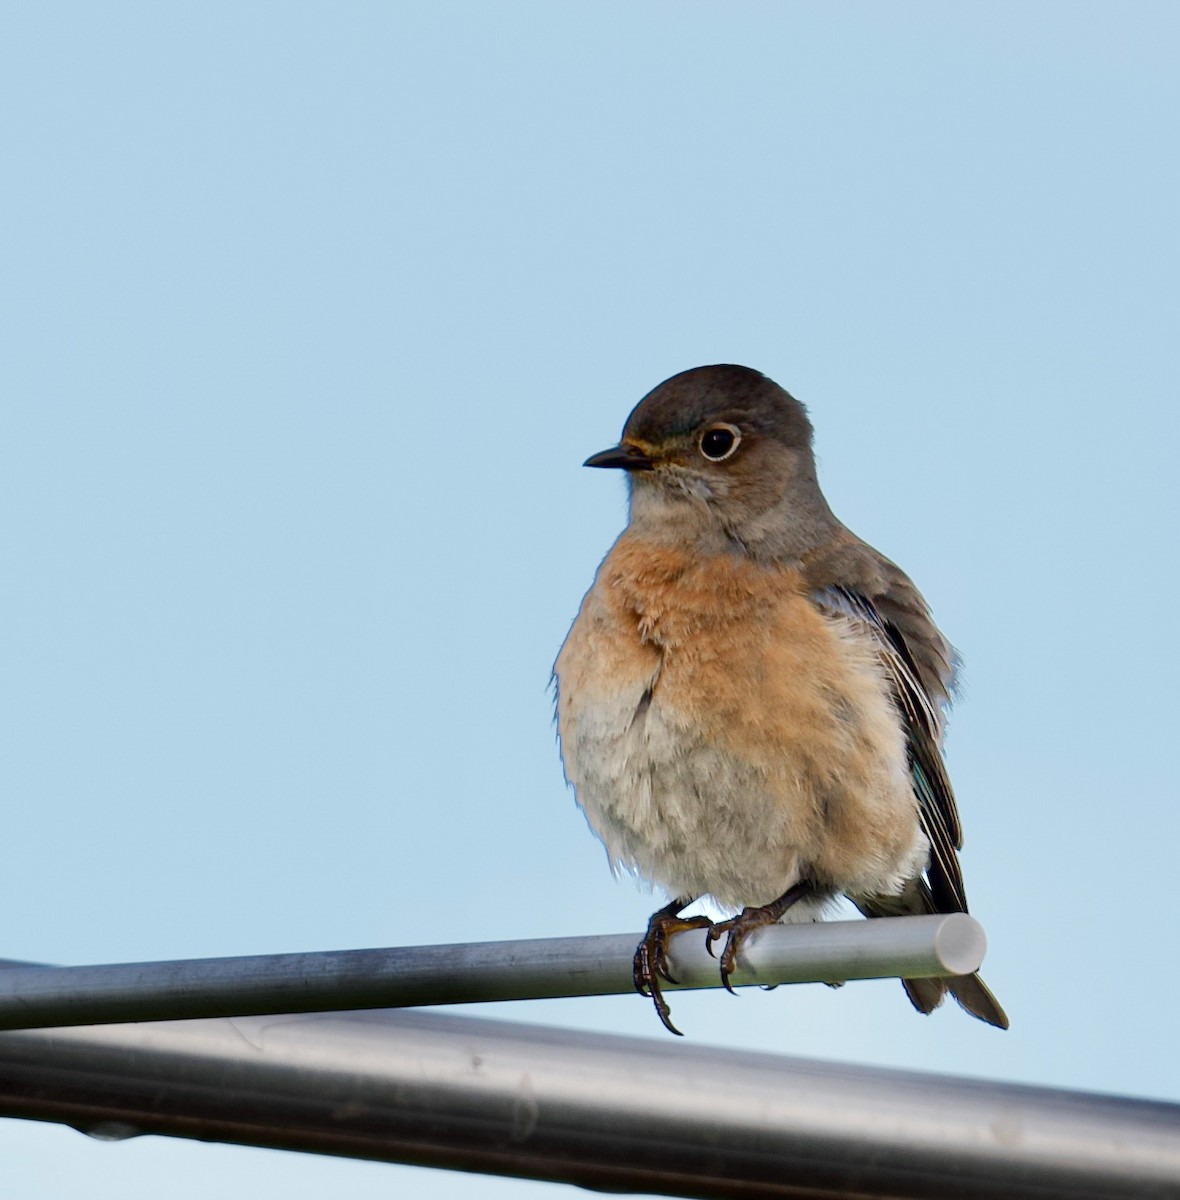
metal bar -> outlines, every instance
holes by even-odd
[[[400,1012],[308,1015],[14,1032],[0,1035],[0,1115],[63,1122],[108,1139],[151,1133],[550,1180],[598,1189],[699,1197],[914,1200],[1160,1199],[1180,1196],[1180,1105],[811,1061],[687,1044],[543,1028],[445,1014]]]
[[[617,935],[56,968],[15,963],[0,972],[0,1029],[7,1029],[258,1014],[348,1010],[628,993],[633,990],[631,961],[640,934]],[[735,982],[739,985],[837,981],[898,976],[912,978],[970,973],[979,967],[987,943],[981,926],[966,914],[775,926],[755,933],[745,944]],[[695,931],[674,938],[670,958],[681,988],[718,987],[718,963],[706,951],[703,932]]]

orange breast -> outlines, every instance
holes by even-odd
[[[558,661],[559,727],[569,777],[592,823],[616,859],[674,890],[710,891],[728,904],[765,903],[804,873],[844,891],[892,890],[919,868],[923,851],[906,770],[904,739],[872,647],[857,640],[844,623],[821,613],[809,600],[798,571],[761,565],[739,555],[696,557],[623,535],[606,558]]]

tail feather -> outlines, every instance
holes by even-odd
[[[972,975],[918,979],[902,979],[902,985],[917,1011],[928,1014],[940,1005],[948,991],[967,1013],[1000,1029],[1009,1029],[1009,1020],[1002,1007],[977,973]],[[940,910],[925,879],[915,879],[900,895],[853,900],[858,909],[868,918],[908,915],[936,914]]]
[[[944,980],[948,990],[960,1006],[968,1013],[989,1024],[1001,1029],[1009,1029],[1009,1019],[993,994],[977,973],[966,976],[951,977]]]
[[[978,973],[965,976],[916,979],[902,979],[902,985],[915,1008],[925,1014],[929,1014],[940,1005],[948,991],[960,1006],[972,1016],[1000,1029],[1009,1029],[1009,1019]]]
[[[922,978],[920,979],[905,979],[901,981],[904,989],[915,1009],[924,1014],[930,1014],[941,1005],[946,993],[946,981],[941,978]]]

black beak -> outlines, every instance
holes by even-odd
[[[620,444],[590,456],[583,465],[588,467],[607,468],[619,468],[629,471],[649,470],[653,468],[653,461],[649,455],[637,447],[626,443]]]

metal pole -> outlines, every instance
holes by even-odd
[[[108,1140],[153,1133],[550,1180],[597,1189],[698,1197],[914,1200],[1049,1200],[1118,1200],[1180,1196],[1180,1105],[844,1065],[685,1044],[542,1028],[442,1014],[402,1012],[310,1015],[14,1032],[0,1035],[0,1114],[67,1123]]]
[[[0,1029],[277,1013],[347,1010],[627,993],[633,990],[630,964],[640,934],[601,936],[72,967],[49,967],[10,963],[0,973]],[[986,943],[982,928],[966,914],[775,926],[755,933],[744,946],[736,984],[826,982],[895,976],[913,978],[971,973],[981,964]],[[703,931],[694,931],[674,938],[670,958],[681,988],[719,986],[717,962],[706,951]]]

